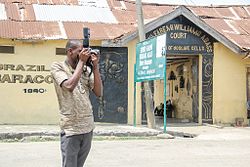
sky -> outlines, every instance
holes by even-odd
[[[206,6],[210,6],[227,5],[250,5],[250,0],[140,0],[143,2],[157,3],[161,4],[165,4],[182,5],[189,5]],[[137,1],[135,0],[129,0],[132,1]]]

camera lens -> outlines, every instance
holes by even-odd
[[[99,55],[100,53],[101,52],[97,49],[93,49],[90,51],[92,54]]]

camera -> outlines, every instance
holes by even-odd
[[[83,41],[83,47],[85,48],[89,48],[90,53],[93,54],[97,55],[98,56],[100,55],[100,51],[97,49],[91,49],[89,46],[90,30],[89,28],[85,27],[83,29],[83,38],[84,36]],[[90,56],[85,64],[91,68],[91,72],[90,74],[92,73],[93,69],[93,64],[91,58]]]
[[[90,53],[93,54],[98,55],[96,56],[100,55],[100,51],[97,49],[91,49],[90,47]]]
[[[89,40],[90,36],[90,29],[86,27],[84,27],[83,30],[83,37],[84,35],[83,42],[83,46],[84,48],[88,48],[90,49],[89,50],[91,54],[94,54],[98,56],[100,53],[101,52],[97,49],[93,49],[89,48]],[[92,64],[91,57],[87,60],[86,65],[88,66],[92,66]]]
[[[83,47],[85,48],[87,48],[92,49],[90,48],[89,47],[89,43],[90,33],[90,29],[86,27],[84,27],[83,30],[83,38],[84,36],[83,41]],[[92,68],[93,64],[92,65],[91,57],[89,57],[88,61],[87,59],[86,65]]]
[[[84,36],[83,43],[83,47],[85,48],[89,48],[89,43],[90,33],[90,29],[86,27],[84,27],[83,30],[83,38]]]

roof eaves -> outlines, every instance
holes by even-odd
[[[214,30],[211,26],[206,23],[200,18],[193,13],[192,11],[187,8],[183,6],[181,6],[182,14],[188,19],[194,23],[199,27],[210,35],[218,41],[220,42],[229,48],[236,53],[241,54],[246,54],[246,53],[245,49],[242,48],[234,43],[223,35],[218,32],[219,31]]]
[[[243,48],[242,48],[237,45],[231,41],[223,35],[218,32],[211,27],[200,18],[196,15],[190,10],[184,6],[179,6],[178,8],[166,15],[162,16],[155,20],[145,25],[145,31],[146,33],[163,24],[181,15],[182,15],[194,23],[199,27],[210,35],[218,41],[222,43],[236,53],[241,54],[246,54],[250,51]],[[138,36],[138,30],[129,34],[123,38],[121,40],[122,45],[125,45],[130,41],[134,39]]]
[[[145,25],[145,33],[146,33],[154,29],[154,28],[159,26],[171,20],[180,15],[181,15],[181,11],[179,10],[175,10],[166,15],[164,15],[146,24]],[[135,31],[129,34],[123,38],[121,39],[121,43],[124,45],[130,41],[134,39],[138,36],[138,30]]]

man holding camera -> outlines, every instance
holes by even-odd
[[[94,126],[94,120],[92,108],[89,95],[91,89],[98,97],[102,96],[102,83],[99,71],[99,53],[95,53],[91,52],[89,48],[83,48],[82,42],[79,40],[69,40],[66,45],[66,50],[67,56],[65,62],[56,62],[52,64],[51,69],[51,73],[53,77],[55,88],[57,95],[59,104],[60,114],[61,141],[62,163],[62,167],[82,167],[87,157],[90,150]],[[93,66],[91,68],[85,64],[90,64]]]

